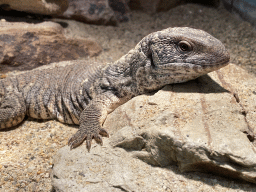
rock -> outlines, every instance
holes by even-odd
[[[37,24],[31,24],[19,22],[13,22],[11,23],[3,21],[0,24],[0,70],[2,73],[13,70],[28,70],[39,66],[48,64],[54,62],[60,61],[73,60],[90,56],[94,56],[100,53],[101,47],[95,42],[91,40],[87,39],[79,39],[69,38],[65,37],[64,33],[64,29],[57,23],[49,22],[45,22]]]
[[[64,18],[74,19],[80,21],[87,23],[94,24],[112,25],[116,25],[119,21],[128,21],[129,19],[129,8],[125,0],[89,0],[91,1],[85,0],[69,0],[69,7],[65,13],[63,15]]]
[[[165,0],[130,0],[130,4],[131,9],[139,9],[144,11],[145,12],[150,13],[154,13],[162,11],[167,11],[179,5],[186,3],[198,3],[210,6],[218,7],[220,3],[220,0],[203,1],[199,0],[171,0],[173,1]]]
[[[62,14],[68,7],[68,0],[23,0],[0,0],[0,6],[4,8],[4,9],[11,10],[21,11],[30,13],[46,15],[55,15]]]
[[[155,13],[161,11],[166,11],[170,9],[183,3],[185,3],[185,0],[171,0],[173,1],[165,0],[131,0],[130,3],[131,10],[132,9],[140,9],[148,13]]]
[[[247,0],[239,0],[233,1],[227,0],[223,0],[223,3],[226,9],[233,13],[237,14],[243,19],[249,22],[254,26],[256,26],[256,3],[255,1]]]
[[[113,10],[115,14],[116,19],[121,22],[124,21],[129,21],[130,17],[130,9],[128,5],[128,1],[130,0],[109,0],[109,5]]]
[[[104,127],[110,132],[110,138],[104,138],[103,146],[93,143],[90,153],[87,152],[85,144],[71,151],[67,146],[59,150],[55,157],[52,178],[54,188],[58,191],[156,191],[163,191],[163,186],[170,189],[177,185],[171,185],[173,177],[179,177],[180,173],[176,174],[170,169],[163,168],[173,164],[178,165],[180,172],[196,171],[217,174],[229,178],[241,179],[249,182],[256,183],[256,153],[254,137],[256,124],[255,120],[256,114],[255,90],[256,90],[255,78],[242,69],[231,64],[220,70],[201,77],[196,80],[185,83],[165,86],[161,91],[147,95],[142,95],[134,98],[118,108],[107,117]],[[197,191],[197,185],[190,187],[191,191]],[[170,175],[169,180],[164,175]]]

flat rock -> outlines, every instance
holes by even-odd
[[[6,9],[11,10],[21,11],[30,13],[46,15],[55,15],[62,14],[68,7],[68,0],[23,0],[0,0],[0,6]]]
[[[128,21],[129,19],[129,8],[127,4],[126,0],[73,0],[69,0],[69,7],[65,13],[63,15],[64,18],[72,19],[92,24],[114,25],[116,25],[120,21]]]
[[[195,171],[213,173],[229,178],[241,179],[249,182],[256,183],[256,152],[254,138],[255,119],[256,115],[255,88],[256,90],[255,78],[242,69],[231,64],[220,70],[201,77],[196,80],[185,83],[165,86],[161,91],[148,95],[142,95],[134,98],[118,108],[108,116],[104,126],[110,133],[110,139],[104,138],[104,146],[93,144],[90,154],[86,149],[85,144],[73,150],[69,150],[67,146],[59,150],[55,157],[52,178],[54,188],[58,191],[143,191],[159,191],[165,181],[161,183],[163,175],[169,175],[173,174],[171,169],[163,168],[173,164],[178,165],[180,172]]]
[[[79,38],[69,38],[64,35],[64,30],[60,24],[52,22],[45,22],[37,24],[31,24],[19,22],[11,22],[2,21],[0,24],[0,68],[1,74],[13,70],[27,70],[44,65],[60,61],[73,60],[90,56],[94,56],[100,53],[102,49],[99,44],[94,41],[89,39]]]

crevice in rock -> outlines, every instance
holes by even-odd
[[[250,126],[246,116],[248,112],[245,110],[244,106],[240,103],[240,99],[239,96],[235,90],[234,92],[234,90],[230,84],[225,81],[223,76],[219,70],[216,71],[216,72],[218,76],[218,77],[225,89],[228,89],[233,96],[236,102],[237,103],[238,103],[242,110],[241,109],[241,113],[244,117],[244,121],[246,122],[248,129],[248,131],[243,131],[243,133],[245,133],[250,142],[254,142],[256,138],[256,135],[254,133],[254,129]]]
[[[127,119],[128,123],[129,126],[133,127],[133,124],[131,123],[131,119],[124,110],[124,118]]]
[[[253,135],[248,133],[247,131],[243,131],[243,133],[247,135],[247,139],[248,138],[250,142],[254,142],[255,140],[255,135],[253,133]]]
[[[53,21],[59,24],[64,28],[66,28],[70,25],[66,22],[60,21],[55,21],[55,20]]]
[[[202,94],[200,96],[200,100],[203,114],[202,116],[202,120],[205,131],[208,138],[208,145],[212,151],[212,139],[210,130],[209,125],[206,119],[207,119],[206,117],[208,112],[207,107],[207,106],[204,95]],[[196,80],[196,83],[198,87],[200,93],[204,93],[202,88],[204,87],[200,81]]]
[[[128,192],[128,190],[124,189],[122,186],[118,185],[116,186],[111,186],[118,189],[121,189],[121,191]]]
[[[55,175],[52,176],[54,177],[52,178],[59,179],[59,177]]]
[[[0,19],[4,19],[9,22],[20,22],[33,23],[35,24],[44,22],[46,20],[52,19],[52,17],[53,16],[30,13],[9,9],[9,5],[5,4],[1,4],[3,5],[0,5]]]

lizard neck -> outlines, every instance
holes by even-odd
[[[128,53],[112,64],[108,65],[104,70],[104,75],[103,75],[108,87],[114,87],[118,93],[122,93],[134,96],[142,94],[156,90],[161,88],[168,83],[162,79],[157,77],[161,76],[161,70],[160,68],[156,70],[155,67],[152,56],[152,52],[149,46],[150,42],[149,37],[145,37],[137,44],[135,48],[129,51]]]
[[[106,66],[103,70],[103,74],[102,83],[103,87],[107,87],[116,91],[120,98],[121,97],[126,97],[129,99],[137,95],[141,94],[137,86],[141,86],[142,85],[138,85],[138,78],[137,73],[142,70],[145,66],[147,58],[143,52],[136,48],[131,50],[125,55],[115,62]],[[144,77],[139,77],[142,78]]]

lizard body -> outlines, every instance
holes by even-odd
[[[227,65],[230,58],[229,54],[221,42],[207,33],[201,30],[184,27],[179,27],[175,28],[170,28],[150,34],[142,39],[136,46],[125,55],[115,62],[104,65],[90,65],[85,61],[73,61],[73,65],[63,66],[46,69],[40,68],[18,75],[9,77],[0,80],[0,128],[7,128],[12,127],[22,122],[26,115],[39,119],[57,119],[61,122],[69,124],[79,124],[79,130],[70,138],[68,143],[71,148],[78,147],[85,139],[89,151],[93,137],[97,142],[102,144],[102,136],[108,136],[108,132],[101,127],[108,114],[116,108],[129,100],[135,96],[156,90],[168,84],[185,82],[191,80]]]

